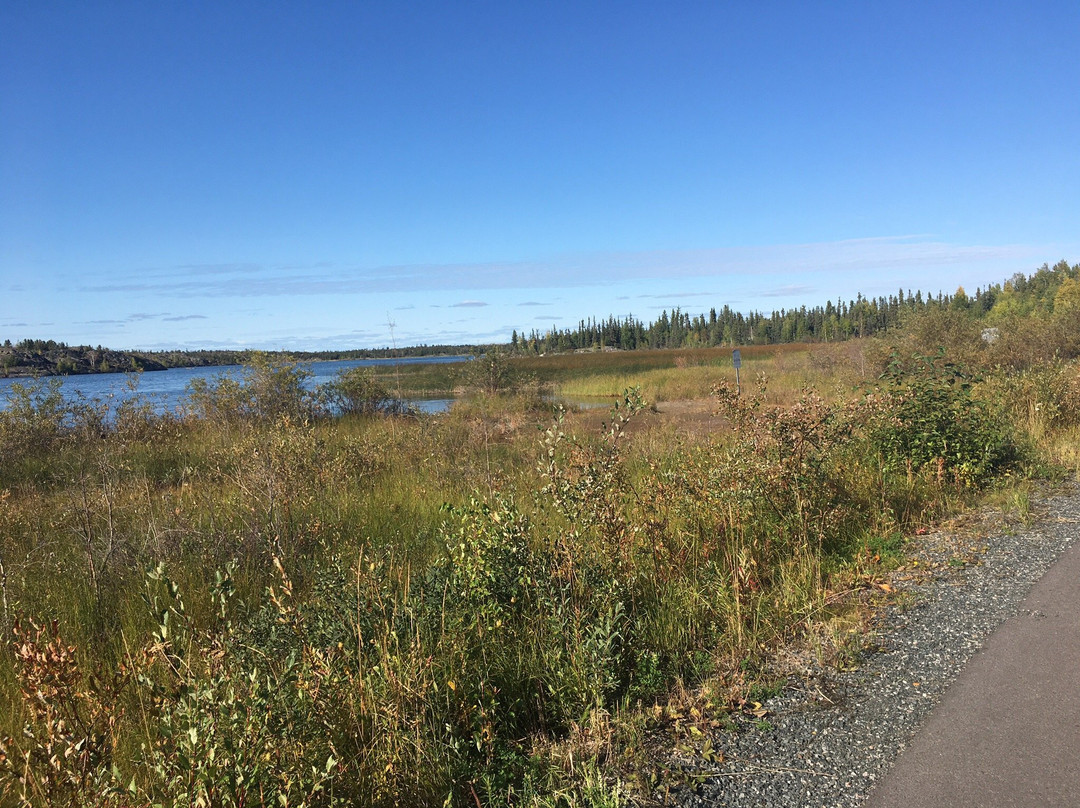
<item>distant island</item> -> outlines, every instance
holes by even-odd
[[[74,346],[52,340],[25,339],[13,344],[8,339],[0,348],[0,377],[36,377],[101,373],[159,371],[173,368],[210,367],[245,364],[258,350],[210,350],[122,351],[100,346]],[[287,351],[288,356],[298,361],[322,361],[452,355],[473,352],[477,346],[423,345],[399,348],[307,352]]]

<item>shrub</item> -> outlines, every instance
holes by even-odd
[[[312,374],[290,360],[274,355],[255,353],[248,363],[244,365],[239,377],[222,374],[213,380],[194,379],[189,383],[187,396],[190,409],[197,417],[218,422],[234,423],[246,418],[257,417],[272,419],[287,417],[296,421],[309,418],[316,413],[316,400],[305,384]]]
[[[276,419],[285,417],[298,421],[313,415],[315,404],[314,398],[304,384],[313,374],[293,361],[276,355],[255,353],[245,367],[245,385],[250,392],[252,413],[263,418]]]
[[[1070,359],[1080,355],[1080,310],[1065,309],[1051,314],[1039,313],[1022,316],[1017,315],[996,319],[995,324],[999,329],[1000,337],[988,350],[988,360],[992,365],[1015,371],[1019,371],[1065,359]]]
[[[739,522],[753,531],[755,524],[769,524],[776,533],[776,539],[794,549],[809,545],[819,547],[841,541],[848,521],[862,522],[843,480],[855,425],[849,409],[827,403],[817,394],[806,389],[792,407],[765,407],[767,390],[763,381],[751,399],[738,396],[727,383],[714,388],[720,414],[728,419],[735,431],[734,441],[713,472],[715,483],[725,487],[720,496],[745,511]]]
[[[1060,430],[1080,425],[1080,368],[1077,364],[1056,360],[1034,366],[1015,373],[998,373],[984,380],[980,387],[986,399],[994,402],[994,409],[1012,423],[1024,426],[1033,438],[1038,439],[1044,436],[1048,430]]]
[[[505,392],[518,392],[526,381],[509,355],[499,348],[494,347],[465,364],[461,372],[461,383],[467,391],[492,395]]]
[[[0,801],[11,796],[21,808],[39,805],[118,806],[127,805],[113,761],[121,712],[119,697],[132,678],[124,669],[111,676],[87,675],[76,660],[76,648],[63,641],[56,621],[47,626],[15,622],[10,640],[25,720],[21,738],[0,737]]]
[[[905,470],[916,471],[928,465],[936,465],[939,479],[946,473],[963,484],[979,484],[1019,460],[1019,449],[1008,426],[972,395],[972,378],[961,366],[946,359],[943,349],[932,356],[913,355],[908,361],[894,353],[882,379],[886,386],[881,391],[880,407],[871,419],[871,436],[889,471]]]
[[[247,415],[250,409],[250,398],[240,379],[220,373],[215,379],[196,378],[189,382],[187,389],[187,409],[198,418],[217,423],[235,423]]]
[[[219,469],[228,483],[232,496],[227,500],[245,557],[255,563],[267,563],[274,555],[288,561],[313,549],[318,531],[318,522],[310,516],[330,464],[326,446],[310,423],[295,423],[286,416],[267,424],[261,423],[243,432],[220,457]]]
[[[409,411],[408,405],[392,396],[370,368],[356,367],[339,372],[333,380],[320,388],[320,398],[324,405],[330,412],[341,415],[368,414],[382,413],[389,414],[403,414]]]
[[[868,357],[875,366],[875,372],[886,373],[896,354],[903,356],[931,356],[947,345],[952,358],[967,367],[982,367],[988,358],[988,347],[981,337],[983,323],[968,310],[933,307],[918,311],[904,312],[899,333],[889,336],[888,340],[875,341],[868,352]]]
[[[283,658],[259,659],[238,646],[242,635],[227,623],[217,631],[199,633],[195,638],[198,657],[185,652],[175,627],[181,625],[180,637],[194,632],[186,620],[178,590],[159,571],[151,577],[167,585],[168,592],[154,593],[152,602],[161,618],[157,634],[158,681],[149,684],[150,703],[158,705],[154,717],[159,724],[150,744],[143,748],[142,785],[151,800],[174,805],[209,805],[236,808],[253,805],[291,805],[328,806],[345,804],[332,790],[338,763],[324,717],[334,687],[346,684],[331,679],[324,652],[305,646],[303,656],[289,654]],[[295,618],[288,578],[283,578],[282,592],[271,595],[279,620],[286,624]],[[217,595],[224,615],[228,606],[228,577],[218,575]]]
[[[13,383],[8,390],[6,408],[0,411],[0,465],[7,466],[28,455],[48,451],[59,441],[65,430],[65,424],[71,414],[71,408],[65,400],[59,379],[53,379],[46,383],[35,381],[26,384]]]

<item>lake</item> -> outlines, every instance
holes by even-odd
[[[173,412],[184,405],[189,383],[195,379],[212,380],[220,376],[237,376],[243,371],[242,365],[192,368],[179,368],[135,374],[127,373],[110,373],[49,377],[60,379],[62,393],[70,400],[77,399],[111,401],[115,405],[138,395],[149,402],[157,413]],[[413,364],[442,364],[469,361],[470,356],[440,356],[436,357],[411,357],[388,359],[343,360],[298,363],[312,375],[305,381],[309,390],[332,380],[338,373],[357,367],[374,367]],[[452,398],[411,398],[406,401],[421,411],[431,413],[446,411],[452,402]],[[31,379],[0,379],[0,410],[6,407],[11,384],[31,382]]]

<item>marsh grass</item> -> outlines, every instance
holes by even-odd
[[[731,348],[687,348],[679,349],[567,353],[542,356],[505,356],[506,365],[523,381],[522,387],[552,392],[569,397],[602,397],[614,401],[624,390],[637,387],[647,394],[653,386],[671,385],[666,398],[648,397],[650,401],[709,396],[712,385],[725,376],[733,377]],[[405,397],[434,394],[450,394],[468,390],[472,362],[463,364],[403,365],[393,370],[377,369],[374,377],[386,388]],[[766,346],[742,346],[740,350],[750,377],[761,371],[771,374],[774,366],[786,369],[789,364],[799,365],[810,351],[807,345],[785,344]],[[802,381],[820,381],[820,367],[803,372]],[[828,352],[819,350],[818,355],[823,356]]]
[[[287,365],[257,364],[257,397],[231,388],[202,390],[202,418],[158,418],[135,405],[120,419],[52,406],[48,390],[30,391],[30,407],[0,416],[0,590],[5,644],[0,652],[0,698],[16,707],[0,719],[0,793],[15,805],[84,805],[617,805],[642,770],[641,733],[672,715],[722,716],[767,679],[768,654],[800,641],[840,665],[851,661],[852,598],[896,552],[897,537],[972,497],[994,473],[1023,471],[1021,455],[996,454],[992,468],[966,457],[901,457],[911,439],[907,392],[940,382],[918,366],[855,393],[862,352],[856,345],[821,349],[744,349],[744,395],[723,381],[725,351],[543,356],[522,365],[538,380],[576,379],[590,390],[636,378],[672,394],[709,388],[720,428],[694,436],[678,430],[628,390],[605,417],[557,409],[532,392],[468,397],[437,418],[355,412],[341,417],[320,417]],[[1077,429],[1071,392],[1075,364],[1037,375],[995,378],[928,399],[921,414],[961,413],[972,430],[1001,429],[1001,419],[1028,412],[1033,445],[1060,445]],[[979,392],[1009,402],[1004,410],[977,403]],[[814,377],[825,395],[803,388]]]
[[[623,389],[638,388],[651,403],[709,397],[715,385],[722,382],[735,383],[731,349],[701,349],[574,355],[547,360],[559,373],[552,373],[554,392],[563,397],[617,397]],[[763,387],[773,404],[791,404],[805,387],[812,386],[842,397],[850,396],[852,388],[866,378],[867,363],[862,342],[852,342],[834,346],[810,346],[794,344],[771,346],[743,346],[740,350],[742,358],[739,381],[744,391],[751,396]],[[637,353],[646,354],[639,359],[632,356]]]

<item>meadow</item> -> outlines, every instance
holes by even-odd
[[[904,536],[991,493],[1003,503],[1035,477],[1076,473],[1080,402],[1078,365],[1062,359],[1008,366],[966,342],[961,366],[910,328],[899,353],[883,342],[743,347],[742,395],[736,395],[730,349],[613,352],[522,358],[494,354],[471,368],[409,367],[388,375],[353,374],[319,397],[305,392],[299,367],[275,357],[256,357],[243,384],[223,380],[194,390],[191,413],[161,416],[142,403],[64,402],[48,384],[28,384],[0,420],[0,703],[0,805],[453,805],[606,806],[654,800],[669,776],[661,751],[673,736],[701,745],[691,728],[748,709],[778,681],[771,662],[782,648],[798,648],[826,664],[851,665],[867,610],[886,593],[879,575],[902,558]],[[465,394],[446,415],[417,416],[394,404],[396,395],[450,389]],[[611,408],[577,411],[551,405],[549,395],[609,398]],[[686,419],[669,403],[707,399],[706,416]]]
[[[488,367],[488,380],[478,379],[484,373],[465,365],[409,365],[376,369],[374,378],[389,393],[399,398],[463,395],[487,389],[496,392],[512,389],[548,398],[596,406],[614,404],[627,389],[635,388],[652,404],[668,401],[700,400],[711,397],[712,387],[722,379],[735,384],[731,347],[694,348],[621,351],[587,351],[525,357],[496,349],[479,358],[495,356],[496,368]],[[760,372],[773,379],[773,395],[788,398],[806,386],[852,386],[867,373],[866,359],[855,343],[815,346],[790,343],[777,345],[743,346],[739,349],[745,365],[740,377],[741,384],[752,389]],[[505,378],[491,380],[492,373]]]

